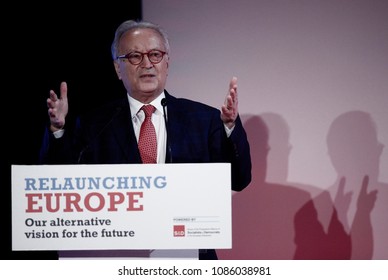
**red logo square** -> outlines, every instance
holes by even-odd
[[[185,235],[185,225],[174,225],[173,228],[173,236],[176,237],[184,237]]]

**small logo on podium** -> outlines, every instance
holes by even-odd
[[[176,237],[184,237],[185,235],[185,225],[174,225],[173,228],[173,236]]]

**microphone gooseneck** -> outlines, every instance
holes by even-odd
[[[161,104],[163,108],[163,114],[166,130],[167,136],[167,140],[166,140],[169,163],[172,163],[172,152],[170,144],[169,135],[170,137],[169,133],[168,120],[166,112],[167,102],[167,100],[168,99],[164,98],[161,100]]]

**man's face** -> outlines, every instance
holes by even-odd
[[[165,88],[168,72],[169,58],[167,53],[159,63],[152,63],[145,54],[140,64],[136,65],[131,64],[126,58],[119,59],[114,61],[115,69],[119,79],[121,79],[128,93],[137,100],[143,103],[148,103],[155,99]],[[158,50],[166,52],[162,37],[155,31],[151,29],[139,29],[129,31],[123,35],[119,43],[118,51],[118,55],[124,55],[134,51],[146,53],[152,50]]]

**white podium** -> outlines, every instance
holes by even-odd
[[[141,257],[183,257],[196,258],[198,249],[215,248],[231,248],[232,243],[231,232],[231,178],[230,163],[211,163],[207,164],[136,164],[100,165],[12,165],[12,250],[56,250],[62,252],[62,257],[89,256],[116,256],[125,257],[126,252],[139,252]]]

